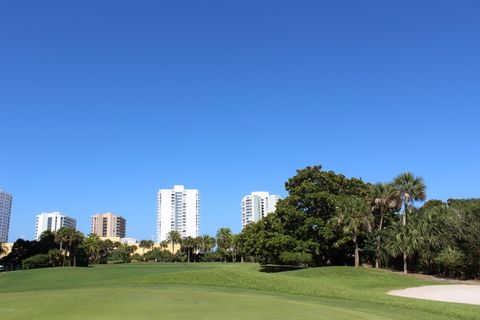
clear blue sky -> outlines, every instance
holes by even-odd
[[[156,190],[179,184],[202,191],[201,233],[213,234],[222,225],[240,231],[240,199],[252,191],[268,191],[285,196],[284,183],[299,168],[314,164],[371,182],[386,181],[407,169],[426,178],[429,198],[480,197],[480,18],[480,1],[340,1],[0,1],[0,188],[14,194],[10,241],[20,236],[33,237],[35,216],[38,212],[59,210],[77,219],[80,230],[88,233],[91,214],[109,210],[127,217],[128,236],[143,239],[155,234]]]

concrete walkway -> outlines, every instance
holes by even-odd
[[[480,285],[435,285],[433,286],[429,286],[417,287],[391,291],[387,294],[397,296],[421,299],[450,302],[480,305]]]

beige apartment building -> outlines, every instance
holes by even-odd
[[[96,214],[91,217],[91,233],[98,235],[100,237],[113,237],[124,238],[126,235],[126,219],[122,217],[110,212]]]

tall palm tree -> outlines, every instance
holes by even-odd
[[[377,183],[373,186],[372,191],[371,202],[370,204],[372,213],[380,215],[378,227],[378,233],[376,247],[376,251],[375,268],[379,269],[380,265],[380,255],[381,239],[381,235],[384,225],[385,215],[390,212],[399,210],[401,205],[401,201],[395,188],[390,184]]]
[[[402,223],[405,228],[407,225],[407,217],[414,207],[414,201],[422,201],[426,199],[426,186],[422,177],[417,177],[410,172],[406,172],[399,175],[394,179],[393,185],[401,199],[404,209]],[[404,274],[408,273],[408,252],[404,251],[403,255]]]
[[[390,255],[395,256],[403,255],[404,257],[409,256],[415,253],[415,252],[421,244],[422,240],[421,235],[421,230],[417,226],[411,225],[403,225],[403,223],[397,222],[386,228],[386,250]],[[405,264],[403,268],[406,268]],[[406,273],[406,269],[403,271]]]
[[[202,250],[203,250],[204,254],[207,254],[211,248],[212,249],[215,245],[215,238],[214,238],[207,234],[206,234],[199,237],[199,245]]]
[[[195,239],[189,236],[184,239],[183,240],[181,246],[182,244],[182,249],[186,251],[187,253],[187,263],[190,263],[191,252],[195,247]]]
[[[55,240],[59,245],[60,251],[62,251],[63,255],[62,266],[65,266],[65,262],[66,258],[67,250],[65,247],[65,243],[68,241],[69,229],[70,228],[62,227],[56,231],[55,234]]]
[[[232,234],[232,242],[231,246],[232,256],[232,262],[236,262],[237,260],[237,256],[239,251],[240,243],[240,239],[239,234]]]
[[[232,245],[233,240],[232,233],[230,228],[221,228],[217,231],[216,238],[216,242],[219,248],[221,248],[225,250],[226,251],[230,250]],[[227,256],[225,253],[224,257],[224,261],[226,264],[227,260]]]
[[[173,230],[167,233],[166,241],[172,244],[172,254],[175,254],[175,244],[179,244],[181,242],[182,238],[179,232],[175,230]]]
[[[73,267],[76,267],[77,249],[78,251],[79,246],[83,244],[84,237],[83,233],[74,229],[70,229],[74,231],[69,231],[69,237],[68,239],[69,247],[70,265],[74,264],[73,265]]]
[[[345,232],[351,234],[355,247],[355,267],[359,267],[360,263],[359,251],[358,238],[364,231],[371,231],[372,215],[367,205],[364,200],[356,197],[342,197],[339,201],[337,208],[337,223],[342,226]]]
[[[89,256],[91,262],[95,262],[98,263],[99,252],[100,252],[102,244],[102,241],[97,234],[90,233],[84,240],[83,246],[87,252]]]

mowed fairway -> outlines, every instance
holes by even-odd
[[[278,273],[259,272],[259,266],[252,264],[195,264],[144,264],[108,265],[85,268],[59,268],[14,272],[0,274],[0,319],[227,319],[373,319],[480,319],[480,307],[476,306],[418,300],[389,296],[385,293],[393,289],[433,284],[433,283],[384,271],[338,267],[318,268]]]

